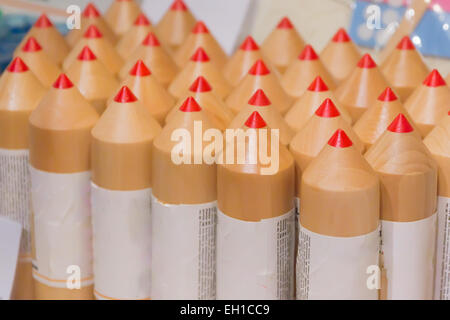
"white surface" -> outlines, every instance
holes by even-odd
[[[387,300],[416,300],[433,299],[434,271],[436,231],[437,218],[434,214],[428,218],[412,222],[394,222],[382,220],[382,250],[384,258],[384,268],[387,274]]]
[[[134,191],[113,191],[104,189],[92,184],[91,196],[92,200],[93,245],[94,253],[95,293],[98,299],[105,298],[127,300],[137,300],[150,299],[151,255],[151,189],[146,189]]]
[[[435,292],[434,299],[439,300],[450,300],[450,198],[444,197],[438,197],[438,223],[437,240],[436,263],[435,286]]]
[[[185,0],[186,4],[192,12],[197,20],[203,20],[207,26],[228,54],[231,54],[234,50],[237,42],[241,35],[240,33],[244,26],[250,23],[249,19],[252,19],[248,15],[250,6],[256,0]],[[173,1],[149,0],[143,0],[142,5],[143,10],[153,23],[157,23],[170,6]]]
[[[300,225],[297,265],[297,299],[302,300],[378,300],[378,290],[370,290],[367,286],[367,281],[370,275],[366,273],[369,266],[378,266],[380,240],[378,227],[375,231],[368,234],[355,237],[335,237],[318,234],[311,231]]]
[[[256,222],[248,222],[232,218],[218,210],[217,239],[217,299],[222,300],[268,300],[293,299],[294,235],[294,222],[295,208],[291,211],[281,216]]]
[[[40,171],[30,166],[30,170],[32,185],[31,193],[32,197],[32,206],[34,214],[34,231],[36,259],[33,263],[36,268],[32,270],[34,278],[43,283],[53,287],[66,288],[66,282],[70,275],[67,271],[68,266],[79,266],[81,273],[81,286],[93,284],[92,259],[92,233],[90,209],[90,172],[86,172],[67,174],[58,174]]]
[[[151,299],[156,300],[176,300],[180,299],[193,300],[215,299],[215,243],[216,201],[197,205],[176,205],[164,204],[152,196],[152,278]]]
[[[0,300],[9,300],[11,295],[12,289],[14,282],[20,243],[21,233],[22,228],[20,224],[0,216]]]

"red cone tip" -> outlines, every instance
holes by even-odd
[[[78,60],[83,61],[92,61],[97,59],[95,55],[88,46],[85,46],[82,50],[78,57]]]
[[[150,21],[149,20],[146,16],[145,14],[141,13],[137,18],[134,24],[134,25],[139,26],[147,26],[151,25]]]
[[[249,105],[256,106],[268,106],[272,103],[271,102],[265,94],[263,90],[262,89],[258,89],[253,95],[248,102]]]
[[[365,68],[370,69],[368,68],[373,68],[377,67],[377,65],[374,61],[370,55],[371,54],[365,54],[358,63],[357,66],[360,68]]]
[[[306,45],[304,49],[301,53],[299,57],[300,60],[317,60],[318,58],[318,56],[315,51],[311,45]]]
[[[194,27],[192,31],[192,33],[196,34],[203,33],[209,33],[209,30],[206,26],[203,21],[198,21]]]
[[[397,97],[393,91],[390,87],[387,87],[380,95],[378,98],[379,101],[390,102],[390,101],[394,101],[398,99]]]
[[[270,74],[270,70],[266,67],[265,63],[260,59],[255,62],[255,63],[251,68],[249,71],[249,74],[252,75],[265,75]]]
[[[7,70],[10,72],[14,73],[18,73],[25,72],[29,70],[28,66],[26,65],[20,57],[16,57],[11,63],[8,68]]]
[[[331,118],[339,116],[340,114],[334,103],[333,103],[331,99],[328,98],[324,100],[324,101],[319,107],[316,111],[315,114],[320,117],[327,118]]]
[[[208,56],[202,47],[199,47],[195,52],[191,58],[191,61],[198,62],[207,62],[210,60]]]
[[[85,38],[90,38],[88,39],[96,38],[100,38],[103,36],[102,34],[95,25],[90,25],[86,31],[84,35]]]
[[[400,113],[393,121],[389,126],[387,129],[388,130],[395,133],[406,133],[411,132],[414,130],[413,128],[407,119],[404,115]]]
[[[187,9],[187,7],[185,3],[181,0],[175,0],[172,4],[170,8],[170,10],[176,11],[180,10],[181,11],[186,11]]]
[[[179,110],[183,112],[198,112],[202,110],[201,108],[193,97],[188,97],[182,105]]]
[[[328,142],[329,145],[333,147],[340,148],[345,148],[349,147],[353,145],[353,143],[347,135],[344,130],[340,129],[338,129],[331,138]]]
[[[211,86],[203,76],[199,76],[193,83],[190,87],[189,90],[192,92],[208,92],[212,90]]]
[[[127,86],[123,86],[113,100],[119,103],[132,103],[137,101],[137,98]]]
[[[93,3],[89,3],[85,8],[82,14],[84,18],[95,18],[100,16],[100,14],[98,10],[94,4]]]
[[[240,47],[241,50],[248,51],[252,51],[259,50],[259,46],[257,44],[251,36],[248,36],[243,42]]]
[[[423,83],[425,85],[429,87],[434,87],[445,86],[446,84],[445,80],[444,80],[440,74],[437,69],[433,69],[429,75],[426,78]]]
[[[277,26],[278,29],[291,29],[293,28],[293,24],[291,22],[288,17],[283,17],[280,21],[278,25]]]
[[[34,37],[30,37],[25,44],[22,49],[22,51],[27,52],[36,52],[42,50],[42,48],[35,38]]]
[[[52,27],[53,25],[51,21],[49,19],[46,14],[42,14],[37,20],[34,25],[35,27],[39,28],[43,28]]]
[[[397,49],[402,50],[414,50],[415,48],[414,44],[412,42],[408,36],[406,36],[401,39],[402,40],[398,43],[397,48]]]
[[[150,32],[147,36],[142,43],[145,46],[160,46],[160,43],[158,39],[154,33]]]
[[[322,92],[330,90],[320,76],[317,76],[310,85],[307,90],[309,91],[318,92]]]
[[[142,60],[138,60],[137,62],[130,71],[130,75],[138,77],[143,77],[151,75],[151,73],[150,71]]]
[[[348,34],[344,28],[340,28],[335,34],[332,39],[333,42],[347,42],[351,41],[351,39]]]
[[[247,128],[252,128],[257,129],[266,127],[267,125],[263,118],[261,116],[257,111],[254,111],[250,116],[245,123],[245,126],[249,127]]]
[[[73,87],[74,86],[73,84],[65,74],[61,74],[53,85],[54,88],[59,89],[69,89]]]

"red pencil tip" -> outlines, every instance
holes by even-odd
[[[332,39],[333,42],[347,42],[351,41],[351,39],[348,34],[344,28],[340,28],[335,34]]]
[[[259,46],[257,44],[251,36],[247,36],[247,37],[243,42],[240,47],[240,49],[246,51],[250,51],[259,50]]]
[[[186,11],[187,9],[187,7],[185,3],[181,0],[175,0],[172,4],[170,8],[170,10],[178,11],[178,10],[182,11]]]
[[[137,101],[137,98],[127,86],[123,86],[113,100],[119,103],[132,103]]]
[[[379,101],[390,102],[390,101],[394,101],[398,99],[397,97],[393,91],[390,87],[387,87],[380,95],[378,98]]]
[[[280,21],[278,25],[277,26],[278,29],[291,29],[293,28],[293,24],[291,22],[288,17],[283,17]]]
[[[28,66],[26,65],[20,57],[16,57],[11,63],[8,68],[7,70],[12,73],[18,73],[25,72],[29,70]]]
[[[328,143],[330,146],[338,148],[345,148],[349,147],[353,145],[353,143],[347,135],[342,129],[338,129],[331,138]]]
[[[139,15],[134,23],[134,25],[139,26],[147,26],[151,25],[151,24],[148,18],[147,18],[145,14],[141,13]]]
[[[193,97],[188,97],[182,105],[179,110],[183,112],[198,112],[202,110],[201,108]]]
[[[365,54],[360,60],[357,65],[360,68],[373,68],[377,67],[376,63],[374,61],[370,55],[371,54]]]
[[[37,20],[34,25],[35,27],[40,28],[45,28],[52,27],[53,25],[51,21],[49,19],[46,14],[42,14]]]
[[[315,114],[320,117],[327,118],[331,118],[339,116],[340,114],[334,103],[333,103],[331,99],[328,98],[324,100],[324,101],[319,107],[316,111]]]
[[[408,36],[406,36],[401,39],[402,40],[398,43],[397,48],[397,49],[402,50],[414,50],[415,48],[414,44],[412,42]]]
[[[423,83],[425,85],[429,87],[434,87],[445,86],[446,84],[445,80],[444,80],[440,74],[437,69],[433,69],[429,75],[426,78]]]
[[[22,49],[22,51],[27,52],[36,52],[42,50],[42,48],[38,42],[34,37],[30,37],[26,42]]]
[[[160,43],[158,39],[154,33],[152,32],[151,31],[143,41],[142,44],[145,46],[160,46]]]
[[[413,128],[407,119],[404,115],[400,113],[393,121],[389,126],[387,129],[392,132],[397,133],[406,133],[411,132],[414,130]]]
[[[202,47],[199,47],[195,52],[191,58],[191,61],[198,62],[207,62],[210,60],[208,56]]]
[[[253,95],[248,102],[249,105],[256,106],[268,106],[272,103],[271,102],[265,94],[263,90],[262,89],[258,89]]]
[[[199,76],[193,83],[190,87],[189,90],[192,92],[208,92],[212,90],[211,86],[203,76]]]
[[[245,126],[249,127],[247,128],[252,128],[257,129],[266,127],[267,125],[263,118],[261,116],[257,111],[254,111],[250,116],[245,123]]]
[[[209,31],[207,27],[206,26],[203,21],[198,21],[195,25],[192,31],[192,33],[196,34],[203,33],[209,33]]]
[[[300,60],[317,60],[318,58],[318,56],[315,51],[311,45],[306,45],[304,49],[301,53],[299,57]]]
[[[78,57],[78,60],[85,61],[92,61],[97,59],[95,55],[88,46],[85,46],[82,50]]]
[[[88,39],[96,38],[100,38],[103,36],[102,34],[95,25],[90,25],[86,31],[84,35],[85,38],[90,38]]]
[[[151,73],[150,71],[142,60],[138,60],[137,62],[130,71],[130,75],[138,77],[143,77],[151,75]]]
[[[54,88],[59,89],[69,89],[73,87],[74,86],[73,84],[66,75],[67,74],[61,74],[53,85]]]
[[[318,92],[322,92],[330,90],[320,76],[317,76],[313,81],[308,88],[308,91]]]
[[[270,70],[266,67],[265,63],[260,59],[256,61],[249,71],[249,74],[252,75],[265,75],[270,74]]]
[[[84,18],[95,18],[100,16],[100,14],[98,10],[94,4],[93,3],[89,3],[85,8],[82,14]]]

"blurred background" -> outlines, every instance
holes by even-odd
[[[251,34],[260,44],[276,25],[282,16],[288,16],[307,42],[313,45],[317,51],[321,50],[339,27],[345,27],[362,51],[372,53],[375,58],[403,19],[411,19],[411,38],[416,46],[424,56],[429,67],[438,69],[444,76],[450,72],[450,0],[273,0],[184,0],[197,18],[203,20],[230,55],[246,35]],[[65,24],[66,8],[70,5],[78,5],[82,10],[88,2],[94,2],[103,13],[113,0],[0,0],[0,68],[6,66],[9,62],[12,51],[42,11],[46,11],[63,33],[67,32]],[[136,0],[155,25],[171,4],[172,0]],[[368,20],[376,26],[371,29],[366,25]],[[421,10],[425,3],[426,9]]]

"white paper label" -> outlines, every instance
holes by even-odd
[[[152,279],[151,298],[155,300],[168,299],[177,300],[181,299],[194,300],[208,300],[215,299],[216,235],[216,223],[217,205],[216,201],[208,203],[193,205],[174,205],[164,204],[152,196]]]
[[[150,299],[151,255],[151,189],[132,191],[117,191],[107,190],[92,184],[92,208],[94,263],[95,285],[95,294],[98,299],[142,300]]]
[[[378,228],[374,231],[364,235],[353,237],[337,237],[327,236],[315,233],[300,225],[297,265],[297,299],[302,300],[378,300],[378,291],[375,287],[369,289],[368,282],[370,275],[366,272],[370,266],[378,266],[379,254],[380,233]]]
[[[11,295],[12,290],[14,283],[16,269],[21,239],[21,234],[22,228],[20,224],[11,220],[1,217],[0,218],[0,300],[9,300]]]
[[[294,225],[295,207],[292,210],[281,216],[256,222],[249,222],[232,218],[218,210],[217,241],[217,299],[222,300],[232,299],[237,300],[273,300],[277,299],[284,300],[293,298],[294,240]]]
[[[30,166],[32,207],[34,214],[35,243],[36,259],[33,263],[33,277],[44,284],[53,287],[75,289],[79,286],[85,286],[93,284],[92,251],[92,233],[90,209],[90,172],[86,172],[67,174],[58,174],[41,171]]]
[[[30,179],[28,165],[28,150],[14,150],[0,149],[0,217],[5,217],[19,223],[23,227],[20,251],[22,261],[26,260],[31,261],[30,218]]]
[[[450,198],[444,197],[438,197],[438,205],[437,242],[436,263],[435,286],[435,294],[434,298],[437,300],[450,300]]]
[[[436,236],[436,213],[428,218],[412,222],[394,222],[382,220],[382,244],[381,249],[383,256],[387,279],[387,300],[416,300],[433,299],[435,246]]]

